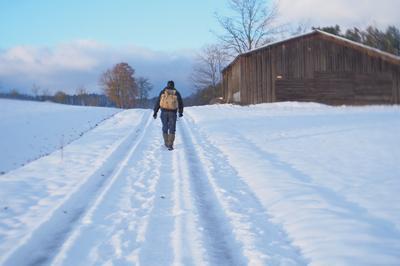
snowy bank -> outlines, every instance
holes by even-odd
[[[245,107],[224,105],[192,108],[188,111],[192,125],[201,137],[207,140],[220,151],[222,155],[238,174],[252,189],[272,218],[275,223],[282,225],[288,236],[299,249],[305,258],[313,265],[399,265],[400,261],[400,112],[399,106],[342,107],[333,107],[310,103],[273,103]]]
[[[0,99],[0,173],[7,172],[50,153],[78,138],[87,131],[106,119],[120,110],[113,108],[87,107],[64,105],[46,102],[40,102],[24,101]]]

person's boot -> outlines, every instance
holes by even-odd
[[[173,145],[175,138],[175,134],[169,134],[168,137],[169,135],[168,139],[169,141],[168,140],[169,144],[168,142],[169,146],[168,149],[171,150],[173,150]]]
[[[169,147],[169,138],[167,133],[163,133],[164,144],[168,149]]]

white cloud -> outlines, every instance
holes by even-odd
[[[315,0],[279,0],[280,14],[282,19],[287,22],[291,22],[295,23],[299,21],[307,22],[311,26],[329,26],[339,24],[343,29],[354,27],[364,28],[368,25],[375,25],[379,27],[385,28],[389,25],[395,25],[400,28],[400,19],[398,12],[400,9],[400,0],[382,0],[378,1],[370,0],[333,0],[329,1]]]
[[[53,92],[60,90],[73,94],[79,86],[84,86],[91,91],[100,92],[98,81],[101,74],[107,69],[120,62],[128,62],[136,71],[136,75],[149,78],[155,87],[152,94],[156,94],[165,85],[168,80],[175,80],[183,95],[188,95],[193,91],[188,77],[191,71],[192,59],[191,53],[183,52],[168,53],[155,51],[135,46],[131,46],[115,48],[106,46],[96,42],[83,40],[57,46],[53,48],[41,47],[17,46],[0,52],[0,84],[4,92],[16,87],[21,92],[29,93],[33,84]]]

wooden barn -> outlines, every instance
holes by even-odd
[[[310,101],[335,105],[344,104],[354,105],[375,104],[400,104],[400,57],[321,31],[316,30],[306,34],[270,44],[239,55],[222,71],[223,89],[223,97],[226,102],[236,102],[242,104],[252,104],[281,101]]]

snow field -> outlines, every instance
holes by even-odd
[[[209,139],[226,157],[243,181],[247,183],[270,215],[274,223],[282,225],[293,245],[299,248],[305,259],[312,265],[396,265],[400,262],[399,197],[397,192],[400,185],[400,151],[394,147],[399,146],[400,114],[398,107],[333,108],[314,104],[298,106],[288,103],[249,107],[231,107],[221,106],[206,108],[193,108],[188,113],[199,127],[195,130],[205,139]]]
[[[317,104],[297,103],[276,103],[244,107],[225,105],[186,108],[184,118],[178,120],[175,150],[171,152],[162,147],[161,121],[153,120],[149,110],[128,110],[117,114],[65,147],[62,156],[60,150],[0,177],[0,265],[398,265],[400,261],[400,198],[398,194],[400,166],[399,136],[400,130],[400,107],[329,107]]]
[[[82,136],[87,131],[94,128],[102,121],[120,111],[119,109],[109,108],[73,106],[44,102],[38,102],[0,99],[0,151],[2,155],[0,162],[0,174],[3,174],[53,152],[59,149]]]
[[[61,151],[55,152],[1,177],[2,188],[0,192],[2,203],[8,209],[0,213],[2,217],[0,224],[1,252],[2,265],[22,265],[32,263],[45,263],[63,242],[70,229],[86,210],[98,191],[106,182],[116,163],[120,161],[121,154],[139,131],[134,125],[138,126],[144,117],[142,111],[135,111],[129,115],[119,113],[65,148],[61,158]],[[32,261],[23,261],[28,257]]]

